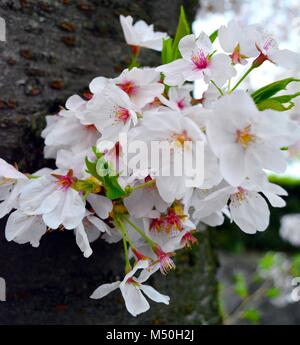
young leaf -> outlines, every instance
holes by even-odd
[[[257,104],[257,108],[261,111],[268,109],[270,109],[278,111],[285,111],[291,109],[294,105],[294,103],[290,101],[287,105],[279,100],[275,97],[273,98],[267,99]]]
[[[118,182],[118,176],[114,173],[112,169],[104,158],[99,156],[98,160],[91,162],[86,158],[86,165],[87,169],[86,171],[101,182],[105,190],[105,194],[109,199],[113,200],[126,195],[125,191],[121,187]]]
[[[270,252],[266,254],[259,260],[258,265],[259,269],[265,271],[267,271],[274,266],[276,258],[276,253],[274,253]]]
[[[214,41],[215,41],[218,36],[218,30],[215,30],[209,37],[212,44]]]
[[[292,82],[299,82],[300,80],[292,77],[274,82],[263,87],[252,93],[252,97],[256,104],[258,104],[263,101],[270,98],[271,97],[280,91],[285,90],[288,85]]]
[[[234,277],[235,282],[234,285],[234,290],[237,295],[241,298],[244,298],[248,296],[248,290],[246,280],[243,274],[241,273],[237,273]]]
[[[174,40],[172,50],[173,50],[173,54],[172,61],[173,61],[182,57],[178,48],[179,41],[185,36],[190,34],[190,28],[186,18],[186,17],[183,5],[182,7],[181,5],[180,11],[180,15],[178,24]]]
[[[299,254],[292,256],[291,267],[291,272],[294,277],[300,276],[300,254]]]
[[[248,309],[243,312],[243,318],[248,321],[249,321],[254,324],[256,324],[261,320],[261,316],[260,312],[256,309],[251,308],[253,309]]]
[[[276,297],[280,296],[281,292],[278,288],[273,287],[273,288],[268,289],[266,292],[266,296],[270,299],[276,298]]]
[[[162,64],[166,64],[172,62],[173,56],[173,39],[171,38],[167,38],[169,39],[163,39],[163,45],[162,52],[161,56]]]

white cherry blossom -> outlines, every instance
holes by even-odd
[[[259,112],[249,94],[239,91],[223,97],[214,103],[213,111],[212,115],[207,123],[207,134],[209,142],[213,151],[220,160],[220,171],[225,180],[234,186],[238,186],[247,177],[252,177],[265,168],[280,173],[284,172],[286,167],[286,161],[283,152],[279,149],[295,142],[299,136],[299,127],[295,122],[290,120],[288,114],[270,110],[266,110],[262,112]]]
[[[26,215],[41,215],[46,225],[52,229],[57,229],[61,224],[67,229],[73,229],[79,225],[85,214],[85,204],[80,195],[76,190],[72,188],[75,180],[71,172],[69,170],[68,174],[62,175],[54,173],[31,180],[29,184],[24,187],[20,196],[20,208]]]
[[[142,260],[137,262],[131,271],[125,275],[123,281],[117,281],[113,283],[108,284],[104,284],[98,287],[89,298],[96,299],[100,299],[104,297],[113,291],[119,288],[121,292],[125,302],[126,307],[128,311],[131,315],[136,316],[147,311],[150,307],[145,295],[152,300],[159,303],[169,304],[169,297],[165,295],[161,294],[152,287],[148,285],[143,284],[150,276],[155,271],[151,270],[147,270],[150,265],[148,260]],[[136,272],[141,269],[143,270],[139,277],[135,277]]]
[[[180,85],[185,81],[192,81],[202,79],[207,83],[212,80],[214,82],[220,87],[228,80],[236,74],[235,70],[231,64],[230,58],[224,54],[214,54],[214,50],[209,38],[206,34],[202,32],[197,39],[194,35],[188,35],[182,38],[179,44],[179,48],[182,58],[165,65],[158,67],[157,71],[162,72],[165,76],[165,83],[172,86]]]
[[[135,47],[143,47],[153,49],[158,51],[162,51],[162,43],[163,39],[167,39],[168,37],[166,33],[154,31],[153,25],[148,25],[144,20],[140,20],[133,24],[133,19],[130,15],[126,17],[122,15],[120,17],[120,21],[125,38],[128,45]]]

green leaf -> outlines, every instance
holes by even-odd
[[[97,173],[96,167],[96,163],[94,162],[90,162],[87,157],[85,159],[86,171],[88,173],[92,176],[100,180],[100,178]]]
[[[267,271],[274,266],[274,265],[276,261],[276,253],[274,253],[270,252],[266,254],[258,261],[258,265],[261,270]]]
[[[248,296],[248,290],[246,280],[243,274],[242,273],[238,273],[234,275],[234,290],[237,295],[241,298],[244,298]]]
[[[172,62],[173,58],[173,39],[171,38],[167,38],[169,39],[163,39],[162,55],[161,56],[162,64],[166,64]]]
[[[271,299],[275,298],[279,296],[280,296],[281,292],[278,288],[273,287],[273,288],[268,289],[266,292],[266,296]]]
[[[97,155],[98,159],[94,162],[90,162],[86,157],[86,161],[87,172],[99,180],[102,184],[105,190],[105,194],[109,199],[114,200],[121,197],[125,196],[126,192],[122,189],[118,182],[118,176],[113,169],[104,158],[102,154],[98,153]]]
[[[251,95],[257,105],[258,104],[267,99],[268,99],[280,91],[285,90],[288,85],[292,82],[299,82],[300,80],[292,77],[274,82],[263,87],[252,93],[252,95]]]
[[[257,108],[261,111],[268,109],[270,109],[278,111],[285,111],[291,109],[294,105],[294,103],[292,102],[288,102],[288,103],[285,107],[285,104],[283,103],[275,97],[273,98],[267,99],[257,104]]]
[[[271,174],[273,175],[269,175],[268,178],[270,182],[278,184],[282,186],[295,187],[300,185],[300,178],[295,176],[283,176],[277,175]]]
[[[126,195],[125,191],[122,189],[118,182],[118,176],[106,176],[104,179],[103,185],[104,185],[106,191],[106,195],[109,199],[114,200],[118,198],[122,197]]]
[[[173,52],[172,61],[173,61],[182,57],[178,48],[179,41],[185,36],[190,34],[191,31],[188,23],[186,17],[185,13],[184,8],[185,7],[181,6],[180,11],[180,15],[178,24],[174,40],[172,48]]]
[[[292,256],[291,265],[291,272],[294,277],[296,277],[300,276],[300,254],[299,254]]]
[[[270,98],[262,101],[257,104],[257,108],[258,106],[259,110],[272,109],[279,111],[285,111],[290,109],[295,105],[293,101],[292,100],[297,97],[300,96],[300,92],[297,92],[297,93],[279,96]]]
[[[251,322],[251,323],[256,324],[261,320],[261,316],[260,312],[256,309],[252,308],[251,309],[249,308],[243,312],[243,319],[244,319]]]
[[[212,44],[214,41],[215,41],[218,36],[218,30],[215,30],[209,37],[209,38]]]

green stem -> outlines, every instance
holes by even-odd
[[[131,248],[135,248],[135,247],[132,242],[129,235],[127,230],[124,224],[120,219],[119,221],[120,227],[122,228],[122,232],[125,234],[126,238],[126,239],[128,243]]]
[[[230,91],[231,79],[229,79],[228,82],[227,92],[229,93]]]
[[[155,182],[155,180],[153,179],[149,181],[139,185],[132,187],[131,186],[131,191],[138,190],[136,189],[144,188],[150,186],[152,186]]]
[[[125,273],[127,274],[132,268],[129,259],[127,243],[126,236],[126,231],[124,225],[121,220],[116,220],[116,224],[118,225],[120,230],[121,230],[122,237],[124,249],[125,265]]]
[[[124,218],[126,222],[140,234],[146,241],[150,246],[152,248],[154,246],[156,246],[156,243],[149,237],[138,227],[125,216]]]
[[[212,83],[216,88],[219,92],[221,96],[224,96],[224,94],[221,88],[217,86],[217,84],[212,80],[210,80]]]
[[[229,92],[230,95],[242,82],[251,72],[252,70],[256,68],[255,66],[251,65],[250,67],[239,80]]]
[[[128,68],[129,70],[135,67],[138,67],[139,66],[138,59],[140,51],[141,50],[136,51],[138,52],[132,53],[131,57],[131,61],[129,66]]]

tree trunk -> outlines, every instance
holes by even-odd
[[[12,163],[18,163],[21,170],[31,172],[43,166],[54,164],[43,159],[43,142],[40,138],[40,132],[45,124],[45,115],[56,112],[69,96],[87,90],[90,79],[100,75],[111,77],[116,75],[129,64],[130,52],[124,40],[119,21],[119,14],[131,15],[154,24],[156,29],[174,34],[176,27],[180,5],[184,5],[190,18],[194,15],[198,1],[192,0],[142,0],[138,1],[124,0],[19,0],[2,0],[0,6],[0,16],[6,20],[7,42],[0,42],[0,61],[1,65],[0,86],[0,156]],[[99,239],[93,246],[94,253],[90,259],[84,259],[76,245],[72,232],[54,232],[44,236],[38,249],[5,241],[2,224],[0,258],[0,275],[7,281],[7,302],[0,304],[0,324],[39,323],[43,324],[58,323],[72,324],[145,323],[216,323],[220,321],[217,299],[216,264],[208,233],[200,235],[200,246],[190,253],[186,252],[179,255],[177,271],[165,279],[153,278],[153,285],[172,298],[170,306],[153,305],[148,313],[136,319],[129,316],[119,295],[115,293],[100,301],[89,300],[89,295],[100,283],[112,281],[121,273],[122,265],[121,251],[118,245],[108,245]],[[159,53],[144,49],[141,59],[144,65],[155,65],[159,63]]]

